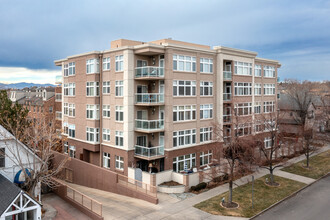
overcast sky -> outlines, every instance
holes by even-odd
[[[110,41],[121,38],[136,40],[144,42],[171,37],[172,39],[214,46],[218,45],[256,51],[260,57],[278,60],[283,64],[278,73],[281,79],[290,78],[313,80],[330,80],[330,1],[315,0],[311,1],[295,0],[188,0],[133,0],[103,1],[99,0],[83,1],[58,0],[54,1],[37,0],[32,1],[2,0],[0,8],[0,82],[24,82],[53,83],[55,79],[54,75],[60,74],[60,68],[55,66],[53,61],[67,56],[94,50],[104,50],[110,48]]]

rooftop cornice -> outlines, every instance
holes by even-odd
[[[231,55],[245,56],[246,57],[255,58],[257,56],[257,52],[250,51],[238,49],[232,48],[221,46],[216,46],[212,48],[219,53],[221,53]]]

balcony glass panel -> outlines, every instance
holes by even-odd
[[[163,78],[164,76],[164,69],[163,67],[145,66],[143,67],[139,67],[135,68],[135,76],[136,78],[149,77],[158,77]]]
[[[231,99],[231,93],[223,93],[223,100],[226,101],[230,101]]]
[[[146,157],[150,157],[163,156],[164,154],[164,146],[148,147],[141,146],[135,145],[135,155],[143,156]]]
[[[164,120],[145,120],[137,119],[135,120],[136,124],[135,127],[137,128],[135,129],[148,130],[146,131],[159,130],[164,129]]]
[[[139,104],[153,104],[164,103],[164,94],[154,93],[140,93],[136,94],[136,103]]]
[[[232,78],[232,72],[230,71],[223,71],[224,80],[231,80]]]

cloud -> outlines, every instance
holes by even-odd
[[[19,67],[0,67],[0,82],[3,83],[13,83],[20,82],[35,83],[39,83],[41,84],[46,83],[55,84],[55,78],[57,75],[61,75],[61,71],[54,70],[40,69],[31,69]]]

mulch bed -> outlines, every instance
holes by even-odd
[[[168,186],[176,186],[183,185],[178,183],[179,182],[171,181],[167,181],[169,182],[164,182],[159,185]]]
[[[221,202],[220,205],[225,208],[230,209],[234,209],[239,207],[239,204],[234,202],[228,203],[230,202]]]

